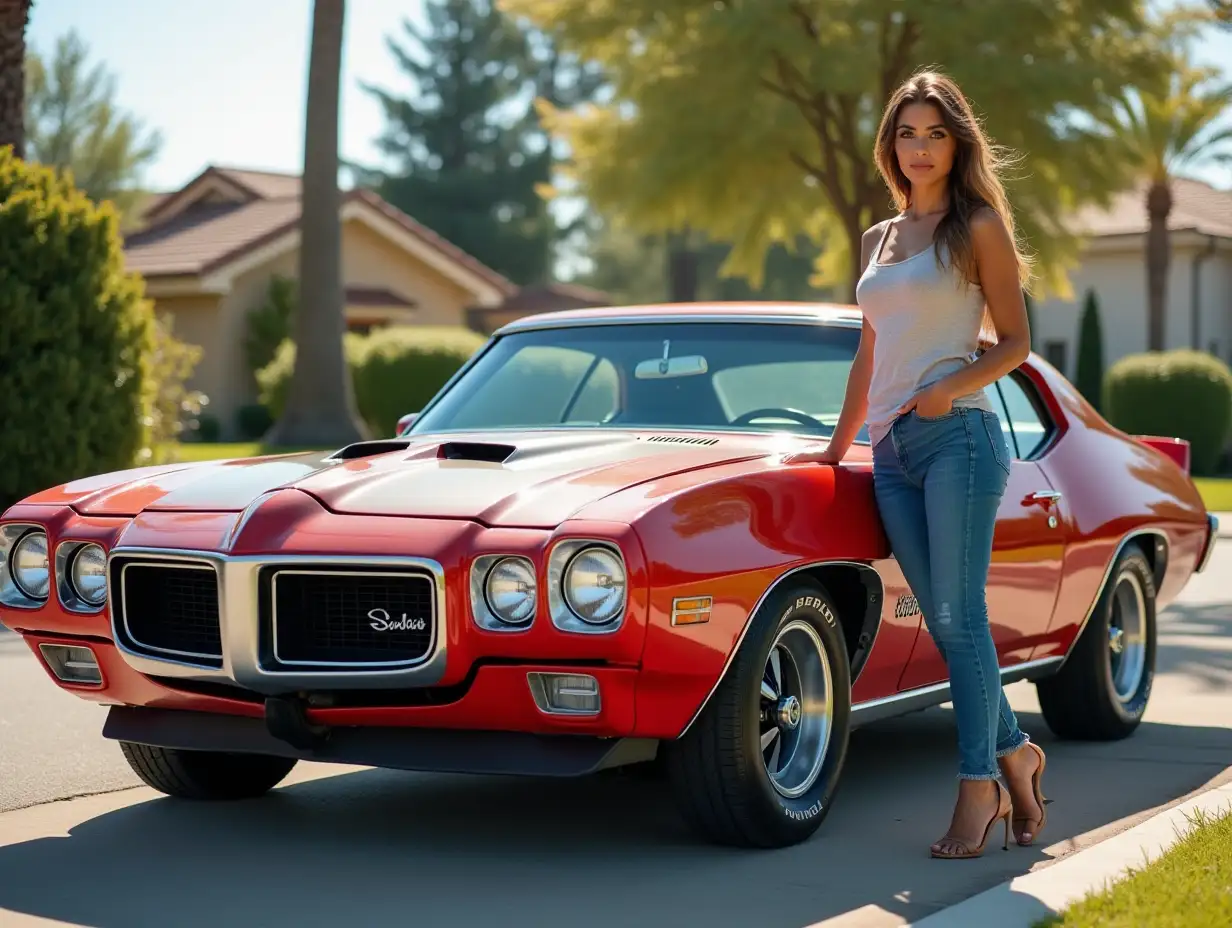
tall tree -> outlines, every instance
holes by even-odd
[[[12,144],[14,155],[23,159],[25,152],[24,113],[25,85],[25,34],[34,0],[0,0],[0,148]]]
[[[90,66],[88,47],[74,30],[57,40],[49,63],[31,49],[26,59],[26,159],[60,169],[71,169],[76,185],[96,202],[111,200],[124,215],[145,195],[139,188],[141,171],[155,159],[161,148],[161,135],[156,132],[146,134],[139,119],[120,110],[117,104],[115,78],[101,63]]]
[[[505,8],[541,23],[555,23],[574,50],[604,65],[614,85],[613,100],[602,106],[552,114],[549,125],[572,145],[576,174],[599,209],[618,209],[641,231],[673,231],[688,225],[735,244],[728,263],[757,282],[768,245],[805,231],[827,249],[826,265],[853,292],[863,229],[891,212],[891,202],[871,160],[873,136],[882,107],[894,87],[921,64],[938,62],[971,93],[994,140],[1030,158],[1010,184],[1023,229],[1037,254],[1048,284],[1068,294],[1062,264],[1075,243],[1059,222],[1068,208],[1087,202],[1105,202],[1126,180],[1112,145],[1068,115],[1097,106],[1105,92],[1157,67],[1143,31],[1142,0],[1002,0],[956,4],[946,0],[863,0],[722,0],[665,7],[657,0],[594,4],[586,0],[501,0]]]
[[[403,42],[388,38],[386,44],[411,86],[408,96],[364,84],[383,107],[387,125],[377,145],[393,161],[389,171],[370,172],[366,178],[384,197],[519,284],[539,282],[550,276],[555,247],[564,232],[558,230],[542,194],[551,182],[557,155],[533,105],[537,97],[564,109],[593,94],[602,77],[557,47],[550,31],[524,27],[487,0],[430,0],[425,4],[426,28],[421,30],[409,21],[402,22]]]
[[[1104,372],[1102,327],[1100,321],[1097,295],[1093,289],[1088,289],[1080,322],[1074,386],[1098,411],[1101,407]]]
[[[265,438],[269,445],[316,447],[337,446],[368,437],[368,430],[359,417],[343,346],[344,309],[341,267],[341,199],[338,187],[339,86],[346,0],[314,0],[306,106],[298,278],[300,298],[295,320],[296,359],[283,414]]]
[[[1167,284],[1171,255],[1171,242],[1167,225],[1172,206],[1172,179],[1201,164],[1232,160],[1232,150],[1225,144],[1232,140],[1232,127],[1219,127],[1218,120],[1232,108],[1232,83],[1222,76],[1220,69],[1190,65],[1191,47],[1201,21],[1184,9],[1161,18],[1153,29],[1160,44],[1169,54],[1170,69],[1155,80],[1146,80],[1119,93],[1100,116],[1104,126],[1132,160],[1134,167],[1147,180],[1144,206],[1148,216],[1146,279],[1148,298],[1148,350],[1160,351],[1165,347],[1167,308]]]

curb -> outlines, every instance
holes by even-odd
[[[1139,868],[1156,859],[1178,842],[1189,826],[1188,817],[1198,810],[1210,813],[1226,812],[1232,804],[1232,783],[1225,782],[1176,805],[1123,832],[1039,870],[1030,872],[910,924],[906,928],[983,928],[994,924],[1001,928],[1030,928],[1039,920],[1056,914],[1093,892],[1098,892],[1125,876],[1128,868]]]

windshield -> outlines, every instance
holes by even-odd
[[[599,325],[517,332],[499,338],[414,424],[411,433],[549,427],[788,431],[827,436],[836,424],[860,334],[859,328],[833,325],[731,322],[675,322]],[[858,440],[868,441],[863,428]]]

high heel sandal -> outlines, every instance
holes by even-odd
[[[1015,817],[1013,821],[1016,843],[1022,847],[1030,847],[1043,829],[1047,820],[1047,805],[1049,801],[1044,798],[1041,785],[1042,777],[1046,763],[1046,756],[1042,750],[1032,742],[1027,741],[1024,746],[1034,751],[1039,759],[1039,765],[1036,771],[1032,774],[1031,783],[1034,798],[1040,810],[1040,816],[1035,827],[1027,828],[1037,820],[1025,817]],[[1023,843],[1022,836],[1029,831],[1031,839]],[[1024,827],[1018,828],[1021,823]]]
[[[998,808],[986,827],[980,844],[972,850],[965,841],[948,836],[942,838],[939,844],[950,844],[958,849],[951,852],[930,848],[930,855],[935,858],[944,859],[970,859],[982,856],[993,827],[998,820],[1004,820],[1005,835],[1003,849],[1008,850],[1013,808],[1009,793],[999,782],[994,780],[998,791]]]

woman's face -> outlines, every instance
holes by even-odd
[[[950,173],[956,148],[956,142],[944,123],[941,112],[933,103],[910,103],[900,110],[895,131],[895,150],[900,168],[913,185],[932,185],[942,180]]]

